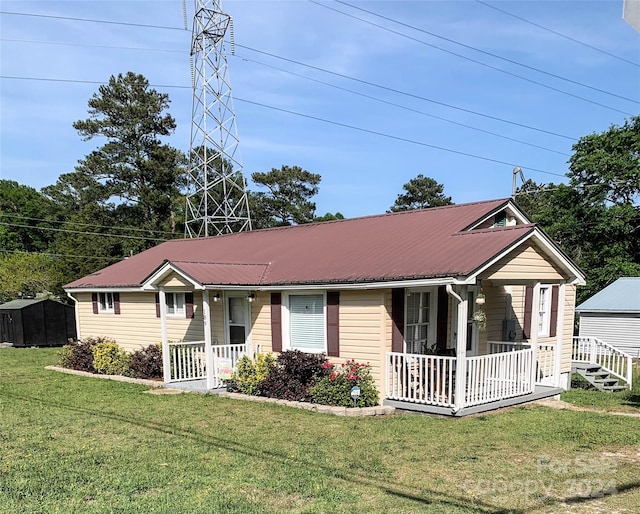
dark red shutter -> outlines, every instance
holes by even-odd
[[[328,356],[339,357],[339,292],[335,291],[328,291],[327,295],[327,352]]]
[[[93,314],[98,314],[98,294],[96,293],[92,293],[92,302]]]
[[[191,292],[187,293],[185,293],[185,317],[188,318],[193,318],[194,316],[194,294]]]
[[[402,353],[404,350],[404,334],[405,288],[396,288],[392,290],[392,310],[391,314],[392,320],[392,351]]]
[[[160,297],[159,293],[155,293],[155,301],[156,317],[161,317],[160,304]]]
[[[551,306],[550,315],[550,329],[549,333],[550,337],[555,337],[557,333],[558,315],[558,304],[559,290],[559,286],[552,286]]]
[[[525,293],[525,302],[524,311],[523,330],[524,338],[529,339],[531,335],[531,329],[533,302],[533,286],[526,286]]]
[[[273,352],[282,352],[282,332],[281,309],[281,302],[282,298],[281,293],[275,292],[271,294],[271,327],[272,349]]]
[[[118,315],[121,313],[120,308],[120,300],[119,293],[113,293],[114,310],[114,314]]]

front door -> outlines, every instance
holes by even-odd
[[[246,295],[227,296],[226,306],[228,323],[228,339],[230,344],[246,344],[247,336],[249,329],[249,310]]]

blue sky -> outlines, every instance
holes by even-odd
[[[223,10],[234,18],[236,53],[228,56],[244,175],[293,164],[323,176],[316,199],[318,214],[340,211],[348,218],[387,211],[407,181],[420,173],[438,180],[456,203],[510,196],[513,165],[520,165],[526,177],[544,183],[563,181],[572,146],[580,136],[605,130],[640,112],[640,34],[622,20],[622,0],[592,1],[465,1],[289,1],[223,0]],[[77,162],[103,142],[97,140],[83,142],[71,124],[87,117],[87,100],[109,76],[130,71],[143,74],[157,90],[168,93],[178,129],[166,142],[186,152],[189,145],[191,102],[189,58],[190,32],[185,30],[181,0],[129,1],[56,1],[4,0],[0,6],[1,37],[0,90],[0,177],[38,188],[54,183],[60,174],[72,171]],[[61,19],[41,15],[161,26],[156,28]],[[187,0],[188,27],[193,16],[193,0]]]

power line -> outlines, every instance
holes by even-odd
[[[341,0],[333,0],[336,2],[367,13],[380,18],[448,42],[492,57],[543,74],[605,94],[638,104],[640,104],[640,101],[633,99],[608,91],[565,77],[534,67],[512,59],[507,58],[455,40],[434,33],[380,14],[353,5]],[[473,60],[483,66],[485,63]],[[309,0],[313,3],[318,5],[317,1]],[[524,77],[519,77],[527,80],[531,80]]]
[[[379,98],[356,91],[296,73],[289,70],[244,57],[238,56],[241,59],[273,69],[301,78],[343,91],[401,109],[463,127],[522,144],[547,151],[565,156],[570,156],[563,152],[538,145],[500,134],[462,123],[446,118],[405,106]]]
[[[274,58],[343,78],[391,92],[401,95],[421,100],[438,105],[471,114],[527,129],[570,140],[575,141],[579,138],[565,135],[498,117],[449,104],[415,94],[382,85],[312,65],[284,57],[236,43],[235,46],[241,48]]]
[[[512,166],[518,166],[518,164],[499,160],[435,145],[402,137],[371,130],[317,117],[296,112],[281,108],[270,106],[256,102],[240,99],[236,97],[237,100],[247,103],[270,109],[334,125],[387,138],[448,152],[490,162]],[[566,177],[564,175],[523,165],[519,167],[537,172],[562,177]]]
[[[11,227],[35,229],[36,230],[49,231],[85,235],[94,235],[104,237],[121,238],[125,239],[142,240],[161,242],[168,241],[165,239],[137,236],[114,234],[109,234],[94,232],[82,231],[67,229],[61,229],[50,227],[45,227],[21,224],[0,221],[0,225]]]
[[[616,108],[563,90],[522,76],[497,67],[437,46],[389,28],[339,10],[315,1],[316,0],[307,0],[310,2],[348,17],[353,18],[373,26],[433,48],[437,49],[441,51],[461,58],[494,70],[526,81],[537,85],[586,102],[626,115],[631,116],[634,114]]]
[[[176,49],[162,49],[146,47],[133,47],[110,45],[103,45],[84,43],[75,43],[55,41],[32,40],[24,39],[0,38],[0,41],[7,42],[21,43],[40,44],[71,46],[97,48],[103,48],[114,49],[129,50],[144,51],[188,54],[188,51]]]
[[[271,57],[319,71],[337,76],[399,94],[429,102],[434,104],[464,112],[471,114],[535,131],[575,141],[577,138],[534,127],[494,116],[478,112],[417,95],[395,89],[378,84],[335,72],[311,65],[235,43],[235,46],[266,55]],[[49,17],[77,21],[85,21],[89,22],[140,26],[160,29],[185,30],[181,28],[152,25],[132,24],[124,22],[119,22],[58,16],[51,16],[28,13],[17,13],[0,11],[0,14],[11,14],[38,17]],[[161,86],[169,88],[186,88],[186,86]],[[86,81],[86,83],[92,83],[103,84],[106,82],[96,82]],[[5,77],[10,78],[20,79],[20,77]],[[65,80],[58,79],[56,81],[65,82]]]
[[[0,249],[0,252],[6,253],[19,254],[21,253],[33,255],[39,255],[47,257],[61,257],[66,258],[87,259],[91,259],[111,261],[119,261],[123,259],[123,257],[103,257],[94,255],[92,256],[81,255],[59,254],[55,253],[33,252],[21,250],[14,250]]]
[[[297,112],[236,97],[235,100],[269,109],[294,115],[362,132],[421,146],[429,147],[435,149],[482,160],[507,165],[512,167],[519,165],[524,168],[541,173],[555,176],[564,177],[564,175],[516,163],[508,162],[465,152],[409,139],[363,128],[339,122]],[[54,79],[4,76],[0,75],[0,78],[7,78],[25,80],[36,80],[60,82],[77,82],[86,83],[103,84],[106,82],[77,81],[69,79]],[[150,84],[150,86],[155,87],[175,88],[190,89],[190,86],[162,86]]]
[[[481,0],[476,0],[478,3],[524,22],[541,29],[591,49],[606,55],[637,67],[640,67],[639,63],[631,61],[627,59],[574,38],[567,35],[544,26],[495,6]]]
[[[134,227],[118,226],[108,226],[85,223],[67,220],[53,220],[29,217],[18,214],[8,213],[2,212],[4,213],[0,213],[0,217],[18,218],[23,220],[62,224],[71,224],[77,226],[87,226],[95,228],[103,228],[137,232],[150,232],[159,234],[176,235],[172,232]]]

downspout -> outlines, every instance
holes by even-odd
[[[447,284],[446,287],[447,294],[457,301],[458,305],[457,316],[456,353],[456,371],[455,394],[454,405],[452,409],[452,414],[456,414],[463,406],[464,402],[464,397],[466,386],[466,337],[462,337],[466,331],[466,321],[467,302],[458,294],[454,291],[451,284]]]
[[[79,304],[77,300],[71,293],[67,292],[66,293],[66,294],[74,303],[75,322],[76,328],[76,339],[80,340],[80,332],[79,311]]]

